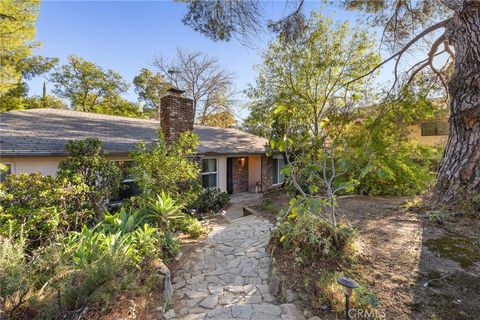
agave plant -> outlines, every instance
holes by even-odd
[[[168,230],[171,222],[185,217],[185,215],[181,212],[182,206],[176,205],[174,200],[169,196],[162,192],[162,195],[157,195],[156,199],[150,200],[147,209],[150,213],[149,217],[153,217],[157,223],[158,227],[163,230]]]

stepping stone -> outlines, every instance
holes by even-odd
[[[212,309],[217,305],[218,301],[218,295],[211,295],[207,297],[202,301],[200,302],[199,306],[210,309]]]

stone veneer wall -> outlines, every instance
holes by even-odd
[[[186,131],[192,131],[194,122],[193,103],[191,99],[183,97],[178,94],[168,94],[161,99],[160,124],[166,141],[171,141],[177,139],[180,135],[182,133]]]
[[[248,157],[240,157],[232,158],[232,167],[233,189],[233,193],[248,192],[249,188],[249,184],[248,163]],[[243,165],[240,162],[242,158],[244,159]]]
[[[262,188],[262,192],[265,192],[272,188],[273,180],[273,158],[271,157],[267,157],[266,155],[262,155],[261,162],[261,174]]]

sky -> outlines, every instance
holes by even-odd
[[[262,53],[274,36],[266,32],[255,44],[255,48],[245,46],[233,39],[229,42],[216,42],[195,31],[181,22],[183,15],[188,11],[185,3],[164,1],[42,1],[37,22],[37,40],[42,43],[42,47],[35,50],[35,54],[51,57],[58,57],[61,63],[65,63],[69,54],[74,54],[97,64],[106,69],[111,69],[120,73],[130,84],[142,67],[154,68],[152,64],[155,57],[159,55],[169,58],[174,56],[177,48],[201,51],[217,58],[224,68],[235,73],[236,91],[242,91],[255,82],[256,72],[254,66],[262,62]],[[348,20],[354,24],[358,13],[344,11],[339,8],[329,7],[322,12],[338,21]],[[289,11],[283,1],[264,2],[265,11],[274,19]],[[37,77],[29,82],[31,95],[41,95],[44,77]],[[309,1],[305,8],[307,12],[322,7],[322,1]],[[132,86],[125,97],[132,101],[138,100]],[[236,114],[243,118],[247,111],[243,110]],[[47,91],[53,89],[47,82]],[[240,101],[246,98],[240,96]]]

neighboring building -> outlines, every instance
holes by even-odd
[[[418,140],[421,144],[433,146],[438,147],[444,147],[447,141],[449,130],[449,125],[447,117],[441,117],[431,121],[427,121],[421,122],[417,124],[409,126],[409,136]]]
[[[229,193],[252,192],[263,192],[277,184],[281,184],[284,178],[280,170],[284,165],[280,156],[266,157],[267,140],[236,129],[226,129],[194,125],[194,118],[192,100],[182,96],[182,90],[170,89],[168,94],[161,101],[162,106],[160,123],[156,120],[149,120],[57,109],[35,109],[0,113],[0,161],[8,167],[8,173],[28,173],[39,172],[45,175],[56,176],[59,161],[68,156],[64,145],[71,140],[81,140],[92,137],[100,139],[104,144],[104,150],[108,153],[107,158],[117,163],[123,172],[123,183],[135,189],[134,177],[130,176],[126,169],[135,164],[128,156],[138,143],[143,141],[148,144],[154,143],[158,138],[158,131],[160,126],[167,141],[175,139],[183,132],[191,130],[199,136],[199,146],[196,154],[200,158],[202,171],[201,176],[202,184],[207,188],[218,188]]]

